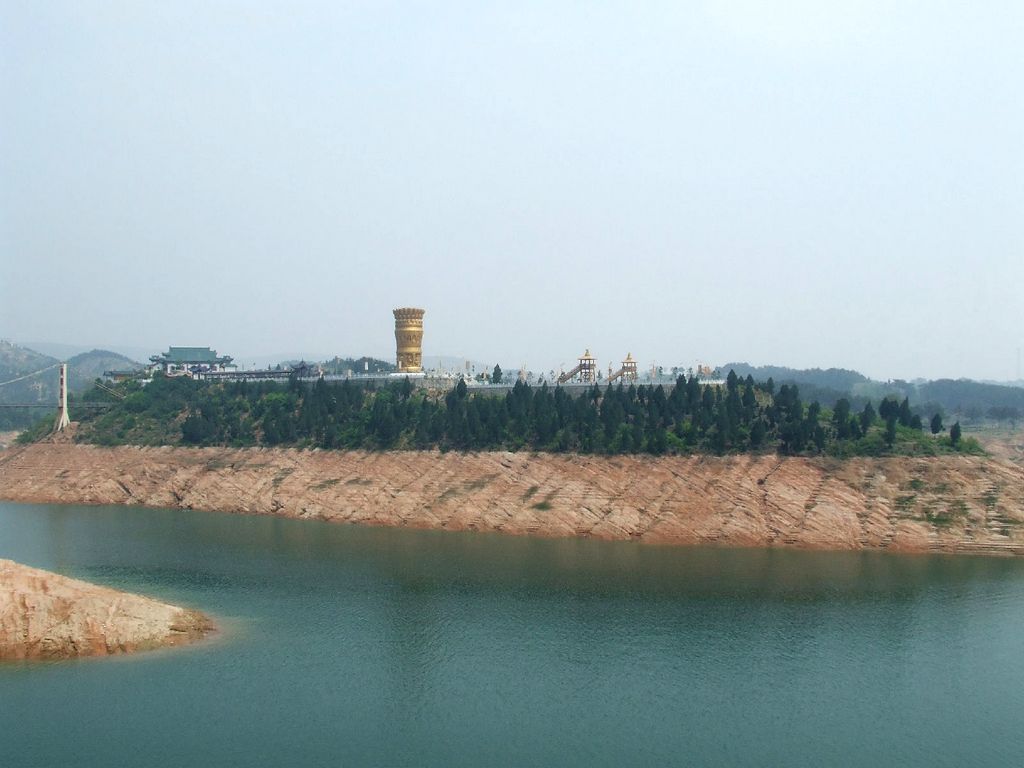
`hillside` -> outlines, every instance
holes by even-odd
[[[134,381],[82,394],[83,399],[105,402],[103,410],[77,412],[76,441],[104,445],[286,446],[349,449],[534,450],[560,453],[611,454],[695,454],[762,453],[850,455],[928,455],[979,450],[951,424],[949,436],[931,434],[905,403],[888,400],[855,414],[844,400],[830,408],[802,401],[798,388],[785,385],[775,388],[729,375],[723,388],[705,384],[692,377],[668,389],[660,385],[594,386],[572,396],[565,388],[533,387],[518,381],[510,391],[472,393],[462,380],[452,389],[429,390],[416,388],[409,379],[372,384],[341,382],[215,382],[157,375],[145,387]],[[26,441],[42,435],[27,432]]]
[[[352,373],[360,374],[362,373],[377,374],[390,373],[396,370],[395,365],[389,362],[371,357],[345,358],[335,356],[334,358],[322,362],[321,366],[325,373],[346,375]]]
[[[940,404],[949,412],[962,412],[968,418],[978,418],[985,416],[992,418],[999,418],[1000,410],[1006,414],[1005,420],[1018,420],[1024,412],[1024,387],[984,383],[963,379],[956,380],[942,379],[918,384],[915,389],[919,400],[925,402],[932,401]]]
[[[0,408],[0,430],[26,428],[55,407],[58,396],[59,378],[57,367],[59,360],[7,341],[0,341],[0,382],[22,379],[0,387],[0,404],[16,404],[38,403],[42,406],[38,409],[20,409]],[[91,387],[96,378],[101,377],[105,370],[118,369],[140,369],[142,365],[126,357],[109,351],[94,350],[71,357],[67,361],[69,368],[69,393],[80,393]]]
[[[853,370],[833,368],[827,369],[796,369],[773,365],[753,366],[747,363],[733,362],[719,367],[724,374],[733,369],[742,379],[749,375],[762,382],[772,377],[777,384],[791,382],[844,393],[851,393],[856,385],[871,382],[869,378]]]
[[[659,544],[787,547],[1024,554],[1024,467],[1005,461],[962,456],[819,459],[770,455],[711,457],[592,456],[497,452],[476,453],[329,451],[283,449],[107,448],[51,442],[0,452],[0,499],[48,503],[127,504],[256,514],[386,526],[500,532],[509,534],[630,540]]]
[[[1002,384],[964,379],[943,379],[911,382],[900,380],[884,382],[871,379],[856,371],[844,369],[798,369],[773,365],[757,366],[739,362],[720,366],[723,373],[733,370],[742,378],[750,375],[758,381],[772,377],[776,384],[798,384],[805,399],[817,399],[824,403],[846,397],[854,408],[861,409],[869,400],[876,404],[884,397],[907,398],[914,412],[926,419],[937,412],[967,422],[990,420],[1014,423],[1024,418],[1024,388],[1012,383]]]
[[[69,391],[77,393],[88,389],[96,379],[102,377],[105,371],[114,370],[140,370],[143,365],[123,355],[105,350],[97,349],[68,358],[67,362],[69,367]]]
[[[56,359],[6,341],[0,341],[0,382],[12,382],[0,387],[0,404],[21,403],[56,403],[57,382]],[[32,423],[44,413],[43,409],[37,410],[0,408],[0,430],[24,428]]]

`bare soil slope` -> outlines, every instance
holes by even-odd
[[[202,614],[135,595],[91,584],[5,560],[0,560],[0,659],[50,659],[112,654],[185,643],[201,637],[213,627]]]
[[[841,461],[774,456],[704,457],[605,457],[519,453],[337,452],[256,449],[112,448],[66,444],[39,444],[0,452],[0,498],[14,501],[141,505],[275,515],[377,525],[554,536],[586,536],[657,543],[1024,554],[1024,466],[978,457],[853,459]]]

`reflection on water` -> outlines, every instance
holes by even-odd
[[[223,642],[125,659],[0,667],[0,739],[17,764],[135,765],[177,759],[220,765],[338,764],[371,765],[613,765],[657,763],[699,765],[1009,765],[1024,760],[1024,740],[1018,736],[1024,692],[1024,563],[1013,559],[652,547],[634,544],[364,528],[285,520],[174,511],[0,504],[0,556],[207,610],[232,626]]]

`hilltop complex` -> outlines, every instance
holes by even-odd
[[[671,378],[656,366],[644,370],[643,377],[637,362],[630,352],[618,365],[608,364],[606,377],[588,348],[577,359],[576,365],[567,371],[561,369],[535,375],[523,365],[515,376],[493,376],[490,369],[479,370],[466,361],[465,368],[445,369],[440,366],[425,371],[423,359],[424,308],[400,307],[392,310],[396,348],[394,371],[344,369],[304,361],[260,369],[239,367],[231,356],[220,355],[210,347],[192,347],[170,346],[167,352],[150,357],[150,364],[145,372],[112,370],[104,373],[109,380],[120,381],[159,372],[167,376],[179,376],[226,381],[238,380],[263,381],[286,380],[293,376],[309,381],[322,378],[336,380],[353,378],[362,380],[385,379],[393,375],[407,376],[417,380],[416,386],[450,388],[463,379],[469,384],[492,385],[509,388],[516,380],[539,384],[544,382],[567,387],[585,387],[601,382],[637,382],[641,379],[673,383],[683,368],[672,368]],[[689,369],[702,383],[725,384],[718,372],[700,363],[696,368]]]

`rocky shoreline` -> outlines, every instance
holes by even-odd
[[[135,595],[73,579],[6,560],[0,560],[0,660],[57,659],[125,653],[193,642],[213,630],[213,624],[203,614]]]
[[[825,549],[1024,554],[1024,467],[1008,461],[979,457],[817,459],[771,455],[712,457],[587,456],[521,453],[344,452],[267,449],[102,447],[72,444],[37,444],[0,452],[0,499],[23,502],[139,505],[256,514],[397,527],[484,531],[553,537],[577,536],[682,545],[771,546]]]

